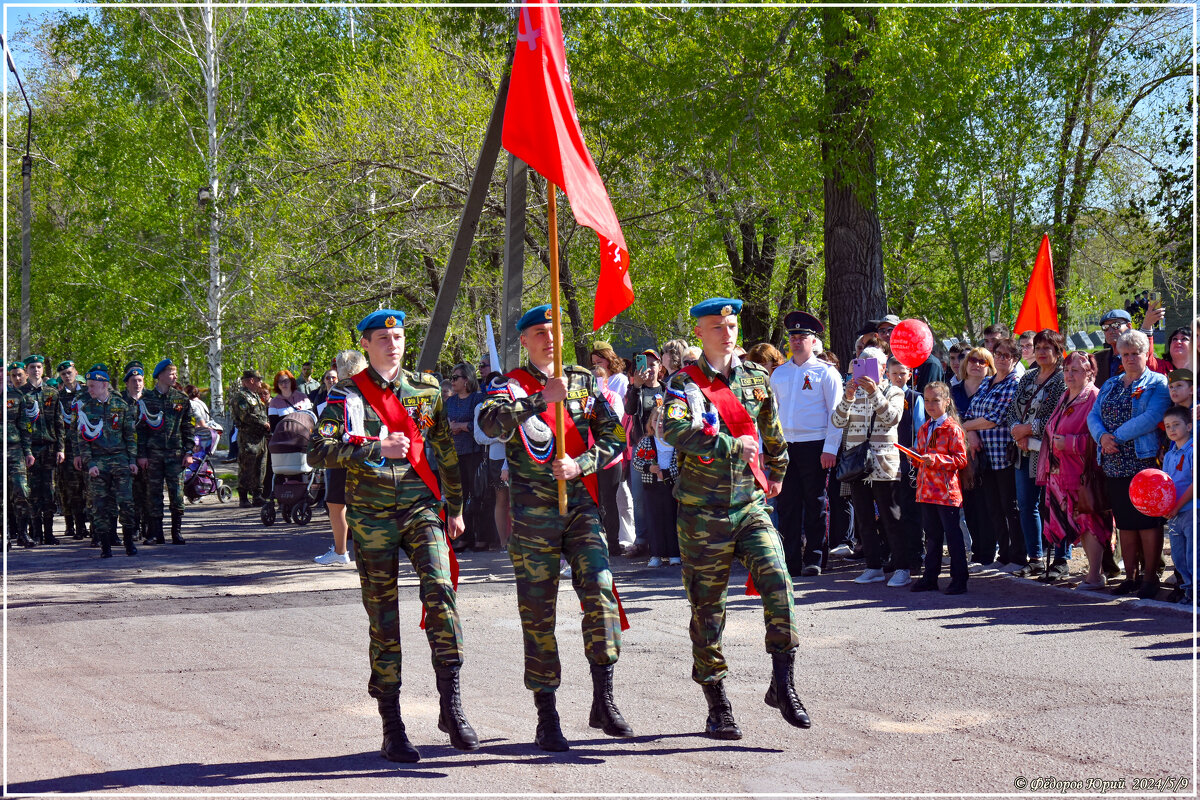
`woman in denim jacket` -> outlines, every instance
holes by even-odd
[[[1115,345],[1125,371],[1104,383],[1088,415],[1088,428],[1099,449],[1098,458],[1105,475],[1107,493],[1119,533],[1126,578],[1113,591],[1119,595],[1137,591],[1139,597],[1152,598],[1158,591],[1157,571],[1160,564],[1163,542],[1163,519],[1145,516],[1133,506],[1129,496],[1131,479],[1142,470],[1157,467],[1160,438],[1158,426],[1171,403],[1165,376],[1148,369],[1149,341],[1143,332],[1131,330],[1122,334]],[[1138,578],[1139,560],[1144,566]]]

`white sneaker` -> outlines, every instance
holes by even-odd
[[[669,560],[669,564],[675,566],[681,565],[682,561],[681,562],[681,557],[670,557]]]
[[[844,557],[850,555],[852,551],[848,544],[843,544],[834,548],[830,551],[830,555],[833,556]]]
[[[881,569],[866,569],[861,575],[854,579],[854,583],[865,584],[885,581],[885,572]]]
[[[887,586],[892,587],[902,587],[908,585],[911,581],[910,570],[898,569],[894,571],[891,579],[887,581]]]
[[[331,545],[328,551],[324,554],[314,558],[315,563],[326,566],[337,565],[348,565],[350,561],[348,552],[340,554],[336,553],[334,547]]]
[[[661,558],[662,557],[654,556],[649,559],[647,566],[651,568],[657,568],[662,566],[663,562]]]

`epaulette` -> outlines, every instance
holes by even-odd
[[[769,374],[766,368],[762,365],[752,361],[745,360],[743,359],[741,363],[744,368],[748,371],[758,373],[765,375]]]
[[[440,390],[441,384],[437,377],[429,373],[420,373],[410,372],[406,370],[405,373],[407,378],[411,384],[435,388]]]

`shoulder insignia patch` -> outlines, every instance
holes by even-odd
[[[681,420],[685,418],[685,408],[680,405],[672,405],[667,408],[667,414],[668,418],[676,420]]]
[[[327,437],[333,437],[336,433],[337,427],[336,423],[329,421],[325,421],[320,428],[320,435]]]

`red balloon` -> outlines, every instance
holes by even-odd
[[[1168,474],[1159,469],[1145,469],[1134,476],[1130,484],[1129,494],[1133,506],[1143,514],[1153,517],[1166,517],[1173,508],[1176,501],[1176,493],[1174,483]]]
[[[934,342],[932,332],[927,324],[917,319],[907,319],[900,322],[891,332],[890,345],[894,357],[910,369],[916,369],[928,359],[932,351]]]

